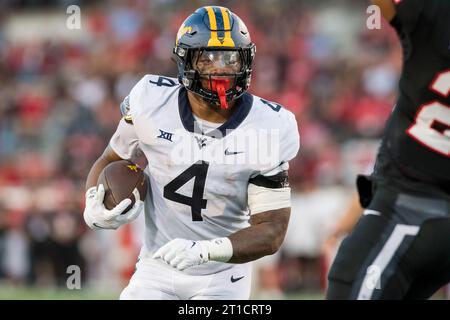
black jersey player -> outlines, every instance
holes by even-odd
[[[329,281],[327,299],[426,299],[442,286],[450,281],[450,0],[371,0],[375,4],[380,6],[381,12],[398,34],[403,47],[404,55],[403,71],[399,85],[399,97],[387,124],[372,176],[368,179],[358,177],[358,185],[362,202],[366,208],[364,214],[348,237],[342,243],[328,275]]]

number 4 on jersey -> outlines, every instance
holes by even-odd
[[[444,104],[436,100],[422,106],[416,116],[415,123],[406,131],[410,136],[421,144],[438,153],[445,156],[450,157],[450,106]],[[432,83],[430,89],[445,98],[449,96],[450,92],[450,69],[444,72],[439,74]]]
[[[201,214],[201,210],[206,208],[207,204],[207,200],[203,198],[204,190],[209,163],[204,161],[198,161],[183,172],[164,187],[163,196],[167,199],[184,204],[191,207],[192,219],[194,221],[203,221]],[[192,197],[189,197],[176,192],[180,188],[192,179],[195,178]]]

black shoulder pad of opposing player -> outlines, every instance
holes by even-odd
[[[129,96],[127,96],[120,105],[120,109],[122,116],[126,123],[130,124],[134,124],[133,123],[131,115],[130,110]]]
[[[249,180],[249,183],[259,186],[267,188],[271,188],[273,189],[280,188],[289,187],[288,175],[288,171],[286,170],[275,175],[269,176],[259,175]]]

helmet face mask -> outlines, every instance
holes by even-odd
[[[256,50],[255,46],[251,41],[247,29],[241,20],[227,9],[220,7],[203,7],[187,18],[179,30],[174,50],[177,60],[179,81],[190,91],[195,93],[212,105],[227,109],[230,101],[237,99],[244,94],[250,84],[253,60]],[[214,20],[214,14],[218,22],[228,19],[228,28],[211,28],[209,19]],[[228,45],[216,46],[221,41]],[[214,36],[218,40],[211,45]],[[221,27],[221,23],[217,23],[218,27]]]

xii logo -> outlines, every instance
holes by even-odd
[[[160,135],[156,137],[159,138],[160,138],[173,142],[172,139],[173,133],[166,132],[160,129],[159,128],[160,134]]]

